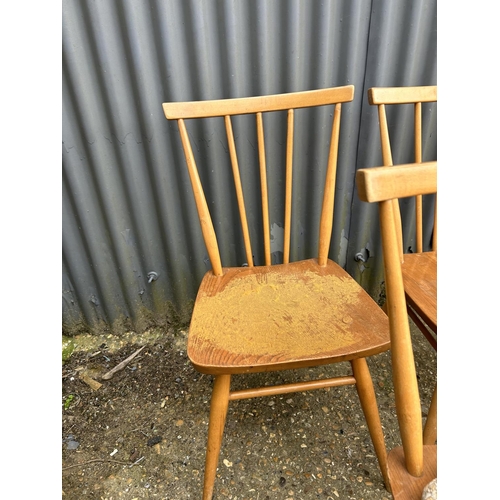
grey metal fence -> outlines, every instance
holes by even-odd
[[[344,267],[377,299],[383,279],[377,207],[359,202],[355,189],[355,170],[381,164],[377,111],[367,102],[367,89],[374,86],[436,85],[436,0],[322,0],[238,0],[122,0],[108,1],[64,0],[63,9],[63,331],[68,334],[109,330],[119,333],[127,329],[143,330],[153,325],[189,320],[190,308],[208,261],[200,232],[176,125],[164,119],[161,102],[252,96],[352,84],[356,87],[354,102],[343,107],[334,228],[330,257]],[[313,187],[321,181],[325,161],[315,153],[315,145],[324,140],[323,121],[327,108],[303,120],[306,140],[297,145],[296,162],[307,166],[296,171],[301,189],[294,194],[295,224],[291,238],[316,239],[313,221],[319,202],[310,196]],[[198,156],[219,167],[209,182],[208,199],[214,201],[231,180],[224,132],[219,125],[206,124],[189,128]],[[395,164],[412,160],[412,112],[404,107],[389,111]],[[424,160],[436,158],[436,106],[424,108]],[[217,231],[237,242],[240,226],[237,217],[223,215],[217,208],[213,213]],[[283,219],[279,196],[271,205],[274,256],[279,259]],[[246,164],[256,163],[251,137],[236,144]],[[257,184],[249,177],[250,191],[247,195],[252,218],[259,216]],[[238,246],[226,245],[223,257],[228,264],[240,264],[245,260]],[[301,258],[311,250],[305,244],[291,258]],[[412,247],[411,220],[404,246]],[[427,241],[431,230],[430,212],[426,212]],[[353,257],[361,251],[366,257],[364,264]],[[282,183],[279,170],[271,182]]]

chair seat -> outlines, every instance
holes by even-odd
[[[243,373],[277,370],[317,365],[369,356],[390,349],[388,318],[385,313],[354,279],[337,264],[328,259],[326,267],[319,266],[315,258],[294,263],[271,266],[224,268],[222,276],[214,276],[210,270],[202,280],[193,312],[188,339],[188,356],[199,371],[214,374]]]
[[[434,332],[437,334],[437,252],[424,252],[422,253],[405,254],[402,269],[403,280],[406,297],[408,303]]]

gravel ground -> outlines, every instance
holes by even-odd
[[[64,499],[131,500],[149,498],[176,500],[201,498],[212,377],[196,373],[186,355],[186,332],[152,331],[142,335],[130,334],[119,338],[80,336],[73,339],[75,350],[62,369],[62,494]],[[284,499],[392,499],[385,489],[355,388],[351,386],[240,401],[230,402],[213,499],[251,500]],[[400,445],[394,401],[389,352],[369,359],[388,449]],[[427,411],[436,378],[436,354],[420,333],[412,328],[424,418]],[[285,373],[234,377],[234,389],[263,383],[279,383],[296,381],[300,371],[290,371]],[[344,373],[350,366],[342,364],[302,371],[310,379]],[[99,378],[142,346],[146,346],[128,366],[106,381]],[[102,385],[91,388],[92,380]]]

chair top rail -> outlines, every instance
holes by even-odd
[[[437,161],[432,161],[416,164],[416,163],[387,167],[377,167],[358,170],[356,174],[356,182],[360,199],[366,202],[377,202],[399,198],[403,198],[413,196],[420,194],[431,194],[437,192]]]
[[[164,113],[167,119],[183,119],[217,117],[230,115],[245,114],[293,109],[334,104],[353,101],[354,95],[354,85],[299,92],[262,96],[216,100],[183,102],[176,102],[162,103]]]
[[[437,101],[437,86],[419,86],[415,87],[375,87],[368,90],[369,105],[394,104],[409,104],[419,102],[433,102]]]

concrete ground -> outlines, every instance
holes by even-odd
[[[130,335],[120,339],[83,336],[75,339],[77,348],[63,368],[63,499],[68,500],[94,499],[99,500],[137,500],[141,498],[176,499],[201,498],[203,471],[212,378],[196,372],[186,357],[186,332],[152,332],[142,335]],[[281,499],[285,500],[308,499],[392,499],[384,486],[356,392],[352,386],[232,402],[229,408],[216,481],[214,499],[249,500]],[[391,374],[391,362],[389,352],[369,359],[388,450],[400,444]],[[436,380],[436,354],[417,329],[412,328],[423,415],[425,419]],[[292,382],[298,379],[299,372],[292,371],[279,374],[242,376],[234,379],[234,388],[270,383]],[[146,346],[131,364],[108,381],[98,378],[143,345]],[[306,378],[334,375],[348,367],[338,366],[305,370]],[[84,374],[103,385],[93,389],[85,381]]]

